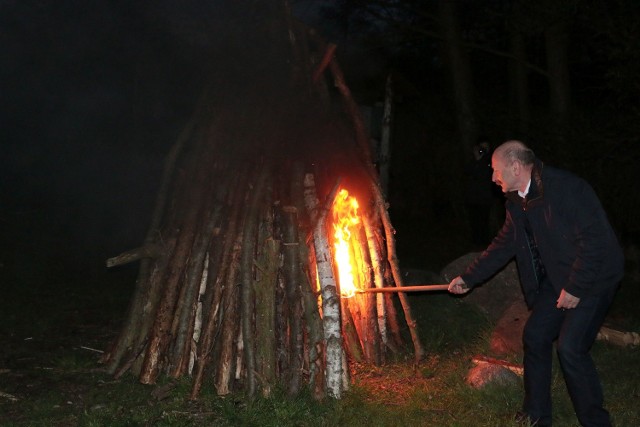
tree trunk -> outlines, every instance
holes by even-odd
[[[387,197],[389,194],[389,186],[391,159],[391,135],[393,112],[393,100],[394,96],[393,89],[393,82],[392,75],[389,74],[386,81],[385,88],[385,95],[381,134],[380,149],[378,158],[380,183],[383,192]]]
[[[511,110],[517,113],[518,132],[522,134],[527,134],[530,119],[528,85],[528,76],[526,64],[526,53],[524,37],[522,33],[516,29],[511,35],[511,48],[512,54],[516,60],[511,60],[509,65],[510,69],[510,98]]]
[[[564,22],[557,22],[546,28],[544,33],[545,37],[545,43],[550,92],[550,108],[560,126],[564,125],[570,108],[570,82],[568,52],[568,35]]]
[[[457,121],[460,134],[463,153],[470,153],[464,159],[471,156],[472,148],[476,141],[478,132],[477,120],[475,110],[474,93],[471,70],[467,55],[462,44],[456,12],[456,0],[440,0],[439,14],[442,25],[442,33],[445,40],[445,53],[448,60],[452,82]]]

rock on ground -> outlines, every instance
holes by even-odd
[[[495,326],[492,332],[490,345],[492,354],[499,356],[513,354],[522,356],[522,332],[529,315],[529,311],[524,301],[515,260],[512,261],[488,281],[476,287],[471,291],[461,297],[462,301],[475,305],[482,311]],[[467,267],[481,253],[469,253],[455,260],[445,267],[441,273],[445,281],[449,281],[464,272]]]
[[[497,322],[501,317],[507,308],[511,306],[514,302],[524,300],[522,293],[516,265],[514,260],[508,264],[499,272],[485,283],[478,286],[468,293],[461,297],[463,301],[477,305],[488,317],[493,322]],[[467,267],[481,253],[469,253],[455,260],[446,266],[442,271],[440,275],[444,278],[445,282],[449,282],[454,278],[464,272]]]
[[[475,388],[482,388],[489,384],[507,385],[514,384],[518,384],[520,380],[519,376],[507,368],[499,365],[491,364],[479,364],[470,369],[467,375],[466,380],[467,384]]]
[[[491,335],[490,342],[491,352],[496,355],[505,355],[512,354],[523,355],[522,335],[524,327],[530,313],[524,301],[520,300],[512,303],[498,320]]]

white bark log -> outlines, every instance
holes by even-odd
[[[192,344],[190,352],[190,356],[188,372],[191,376],[197,356],[197,347],[202,329],[202,300],[206,291],[208,275],[209,257],[208,251],[205,256],[203,272],[200,284],[197,306],[196,307],[196,312],[194,322],[194,328],[192,336]]]
[[[317,270],[321,288],[324,336],[326,352],[325,371],[326,390],[328,395],[337,399],[342,398],[343,384],[343,351],[341,331],[340,304],[336,283],[333,273],[332,260],[326,226],[326,217],[333,203],[337,187],[330,194],[327,202],[319,214],[314,230],[314,245],[316,257]],[[305,190],[307,181],[305,177]]]

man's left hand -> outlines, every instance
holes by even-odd
[[[563,288],[557,301],[557,309],[571,309],[576,308],[580,301],[580,298],[574,296],[569,293]]]

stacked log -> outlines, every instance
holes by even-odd
[[[203,387],[211,386],[221,395],[237,391],[268,396],[277,385],[295,395],[306,386],[319,398],[327,395],[339,399],[348,383],[348,360],[379,364],[403,347],[399,317],[391,294],[360,294],[348,299],[340,297],[331,244],[331,210],[337,189],[351,186],[362,203],[362,222],[350,244],[357,256],[357,281],[360,288],[402,286],[395,249],[394,232],[368,149],[363,123],[334,57],[323,55],[344,101],[345,111],[335,113],[322,103],[325,95],[310,99],[309,91],[284,91],[240,89],[205,93],[202,104],[169,153],[148,234],[141,247],[106,261],[110,267],[137,260],[141,261],[136,287],[121,333],[102,359],[108,372],[118,377],[129,371],[145,384],[154,384],[160,375],[192,378],[191,398],[197,398]],[[423,352],[407,299],[400,293],[400,301],[417,359],[422,359]],[[323,67],[316,67],[315,75],[323,74]],[[311,66],[295,68],[298,74]]]

